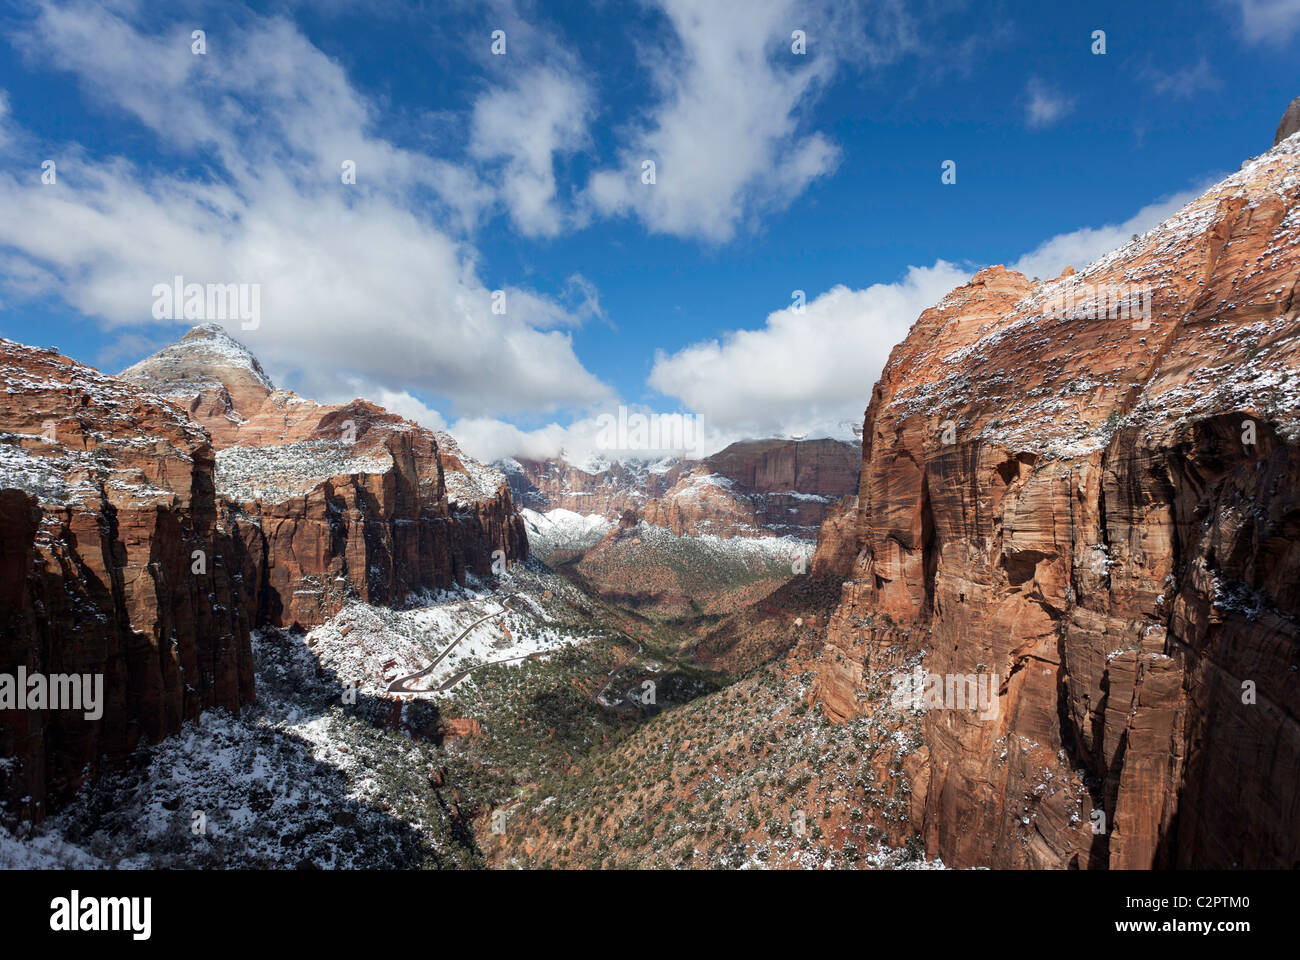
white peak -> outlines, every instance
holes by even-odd
[[[246,346],[231,336],[219,323],[204,323],[191,328],[182,338],[123,371],[121,376],[133,379],[166,379],[174,377],[178,372],[177,368],[188,364],[197,367],[220,367],[247,372],[270,392],[276,389],[256,358]]]

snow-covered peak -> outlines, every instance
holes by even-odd
[[[648,474],[663,474],[682,462],[682,458],[673,456],[647,457],[630,456],[611,458],[602,454],[594,454],[580,460],[569,460],[561,458],[561,462],[592,475],[599,475],[619,468],[635,476],[644,476]]]
[[[192,328],[181,339],[122,371],[122,378],[141,380],[173,379],[196,374],[213,375],[216,370],[241,371],[269,391],[277,389],[256,358],[248,348],[227,333],[221,325],[216,323],[205,323]]]
[[[524,507],[520,511],[532,552],[547,554],[557,551],[570,551],[585,550],[599,541],[614,528],[613,522],[598,515],[584,515],[558,508],[542,514]]]

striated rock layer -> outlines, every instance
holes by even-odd
[[[249,609],[238,601],[244,587],[237,535],[222,517],[214,486],[214,455],[205,431],[163,400],[51,352],[0,341],[0,534],[0,674],[103,674],[103,717],[87,720],[85,711],[5,709],[0,718],[0,795],[7,818],[39,818],[51,803],[67,796],[104,761],[124,758],[142,738],[155,742],[210,706],[234,709],[253,698]]]
[[[928,853],[956,867],[1296,867],[1300,861],[1300,438],[1300,136],[1291,136],[1161,225],[1078,273],[1039,285],[1000,267],[985,270],[921,317],[887,364],[865,414],[860,490],[825,522],[813,571],[847,578],[826,638],[813,695],[833,718],[858,715],[883,670],[923,654],[924,671],[942,676],[997,674],[999,694],[996,717],[953,706],[924,713],[924,749],[906,771],[912,782],[909,822],[898,833],[919,831]],[[1150,316],[1124,316],[1112,305],[1137,291],[1150,295]]]

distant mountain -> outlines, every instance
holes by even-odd
[[[856,492],[860,453],[859,445],[831,439],[799,440],[769,439],[740,441],[702,460],[619,461],[581,467],[556,459],[543,461],[509,460],[496,463],[507,475],[517,504],[540,514],[560,510],[586,517],[597,516],[613,522],[630,518],[668,529],[679,536],[756,537],[777,536],[813,540],[822,521],[840,499]]]

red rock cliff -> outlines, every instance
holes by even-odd
[[[50,804],[69,796],[104,760],[125,757],[142,738],[155,742],[210,706],[234,709],[253,698],[249,611],[238,602],[241,572],[231,528],[221,518],[214,487],[214,455],[205,432],[162,400],[51,352],[0,341],[0,531],[0,674],[103,674],[103,718],[87,721],[83,711],[4,710],[0,721],[0,792],[8,817],[39,818]]]
[[[911,764],[911,814],[902,831],[920,831],[928,852],[957,867],[1293,867],[1300,863],[1300,636],[1300,295],[1300,136],[1292,136],[1150,232],[1077,274],[1039,285],[1003,268],[988,268],[923,315],[892,355],[867,407],[859,495],[825,525],[814,570],[848,577],[821,656],[814,695],[833,717],[858,714],[873,673],[924,652],[924,670],[940,675],[996,673],[1000,691],[997,716],[984,720],[971,710],[937,709],[923,715],[925,747]],[[1150,294],[1150,320],[1088,306],[1107,289]]]
[[[434,433],[361,400],[331,408],[275,389],[249,353],[217,327],[203,326],[117,379],[49,352],[0,340],[0,533],[0,674],[103,674],[103,718],[88,721],[82,711],[6,710],[0,716],[0,795],[7,818],[39,817],[107,762],[125,757],[142,738],[156,742],[208,707],[237,708],[254,697],[249,633],[258,624],[313,626],[351,598],[388,605],[492,571],[494,560],[525,560],[528,542],[503,475],[464,456],[450,436]]]

